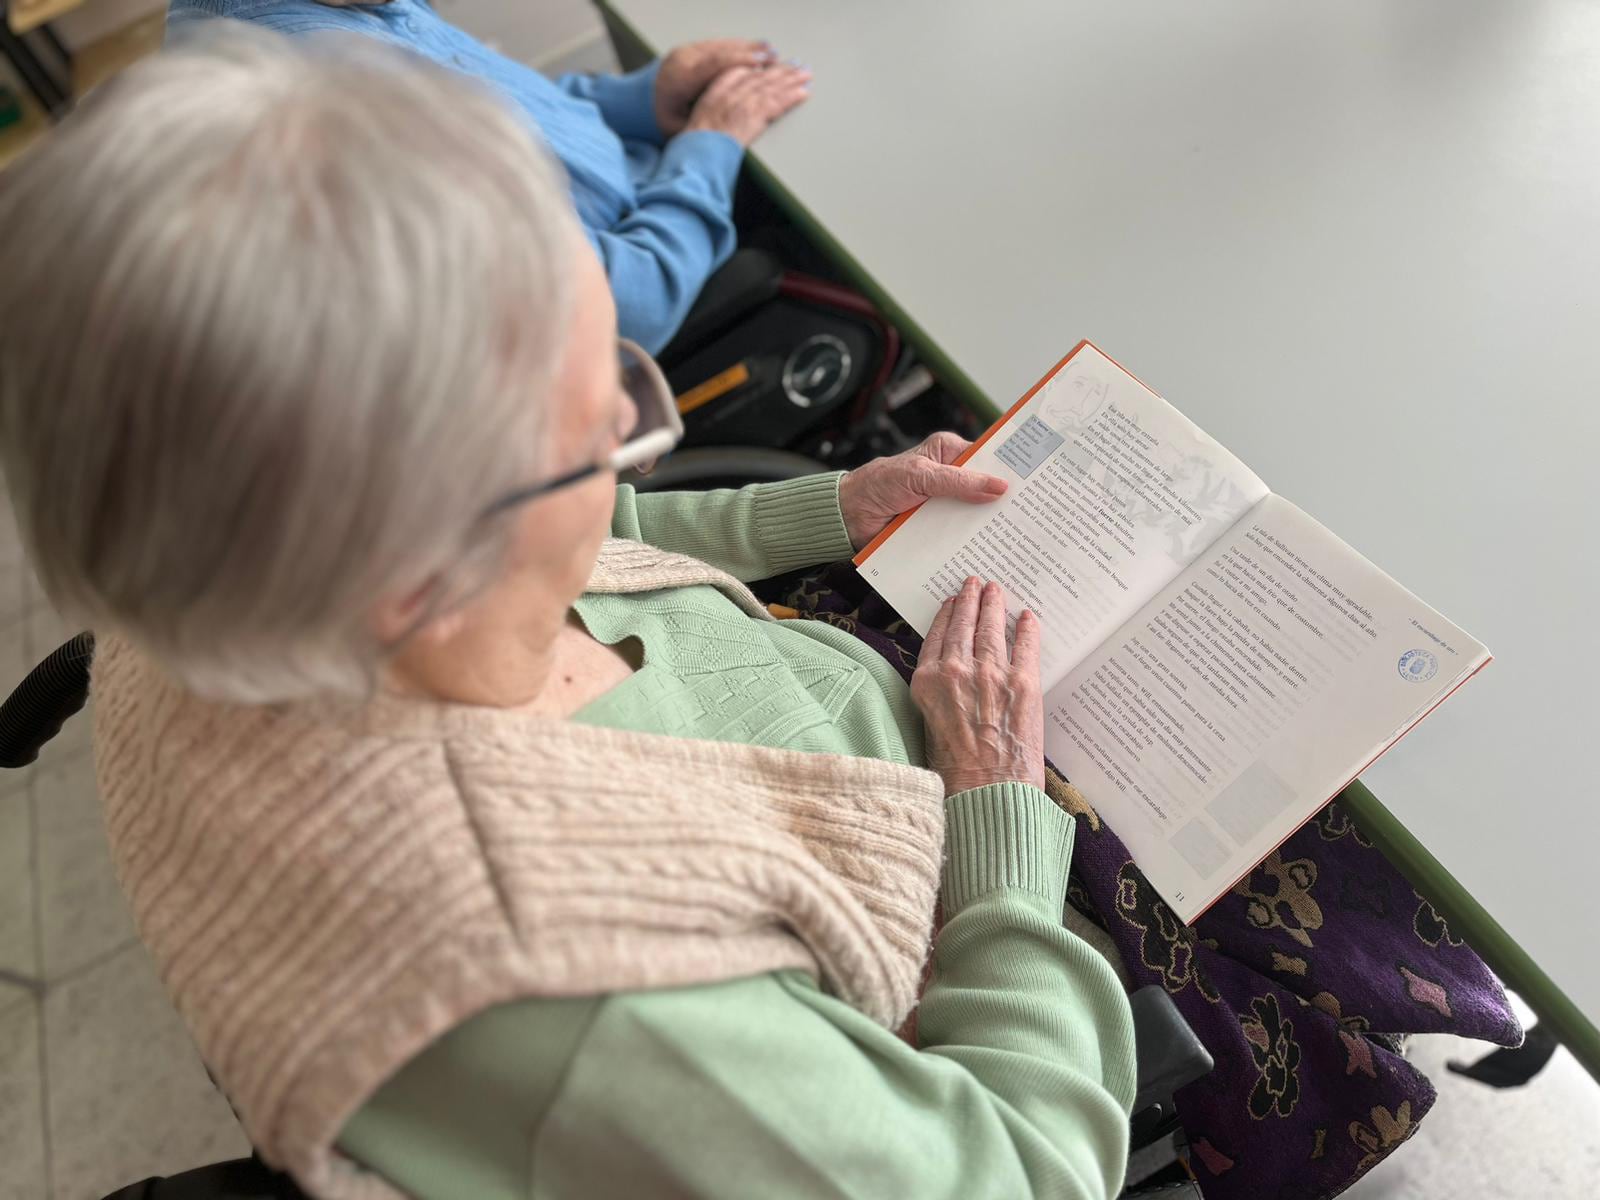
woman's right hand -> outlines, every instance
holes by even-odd
[[[811,71],[795,65],[774,65],[760,68],[736,67],[725,70],[702,92],[691,113],[684,131],[711,130],[725,133],[747,147],[773,122],[809,97]]]
[[[1019,615],[1012,648],[1007,650],[1005,601],[1000,586],[969,578],[959,593],[944,602],[929,629],[911,685],[911,693],[925,720],[929,766],[943,778],[947,795],[990,784],[1017,781],[1044,789],[1043,720],[1039,662],[1040,631],[1037,617],[1028,609]]]

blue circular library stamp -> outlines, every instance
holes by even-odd
[[[1401,677],[1413,682],[1422,682],[1433,678],[1438,668],[1438,661],[1433,652],[1419,648],[1406,651],[1398,660],[1398,669]]]

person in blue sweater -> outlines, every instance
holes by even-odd
[[[291,35],[333,30],[360,33],[399,46],[485,82],[521,109],[566,168],[577,214],[606,271],[618,312],[620,332],[653,353],[669,343],[709,275],[733,253],[737,237],[732,218],[732,193],[745,146],[809,94],[810,72],[780,60],[765,42],[725,38],[682,46],[644,68],[626,75],[570,75],[553,80],[494,51],[439,16],[424,0],[385,0],[362,6],[312,0],[171,0],[168,31],[177,36],[192,22],[221,17],[257,23]]]

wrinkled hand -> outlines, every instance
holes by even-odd
[[[1040,628],[1037,617],[1027,609],[1018,616],[1012,648],[1007,652],[1005,600],[1000,586],[969,578],[958,595],[944,602],[929,629],[911,685],[911,696],[923,714],[927,738],[927,766],[941,775],[947,794],[1011,780],[1044,788],[1043,720],[1040,678]]]
[[[846,529],[854,548],[861,549],[896,516],[932,497],[947,497],[971,503],[988,502],[1007,492],[1005,480],[952,465],[957,457],[968,448],[969,442],[953,432],[934,433],[910,451],[872,461],[846,474],[840,484],[839,498]]]
[[[724,71],[714,79],[695,103],[684,130],[712,130],[726,133],[746,148],[777,119],[808,98],[811,76],[810,70],[794,65],[783,64],[758,67],[736,66]]]
[[[657,121],[664,135],[670,137],[685,129],[695,104],[710,84],[724,72],[735,67],[760,68],[776,63],[776,53],[767,42],[727,38],[697,42],[673,49],[663,59],[655,81],[654,108]]]

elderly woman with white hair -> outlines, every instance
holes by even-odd
[[[614,473],[671,443],[671,394],[642,353],[617,341],[614,306],[554,169],[502,105],[456,77],[367,48],[290,43],[260,32],[175,50],[125,72],[0,181],[0,429],[6,474],[25,539],[51,599],[97,631],[95,755],[113,853],[142,935],[204,1058],[262,1154],[320,1197],[1105,1197],[1121,1188],[1134,1074],[1129,1006],[1109,965],[1060,923],[1074,824],[1044,793],[1037,622],[1025,613],[1008,643],[999,591],[972,581],[940,611],[910,689],[877,655],[828,623],[773,620],[740,582],[846,556],[899,511],[932,494],[980,502],[1003,485],[947,464],[958,438],[839,474],[703,495],[635,495]],[[913,1045],[893,1033],[917,1002],[937,898],[944,906]]]

